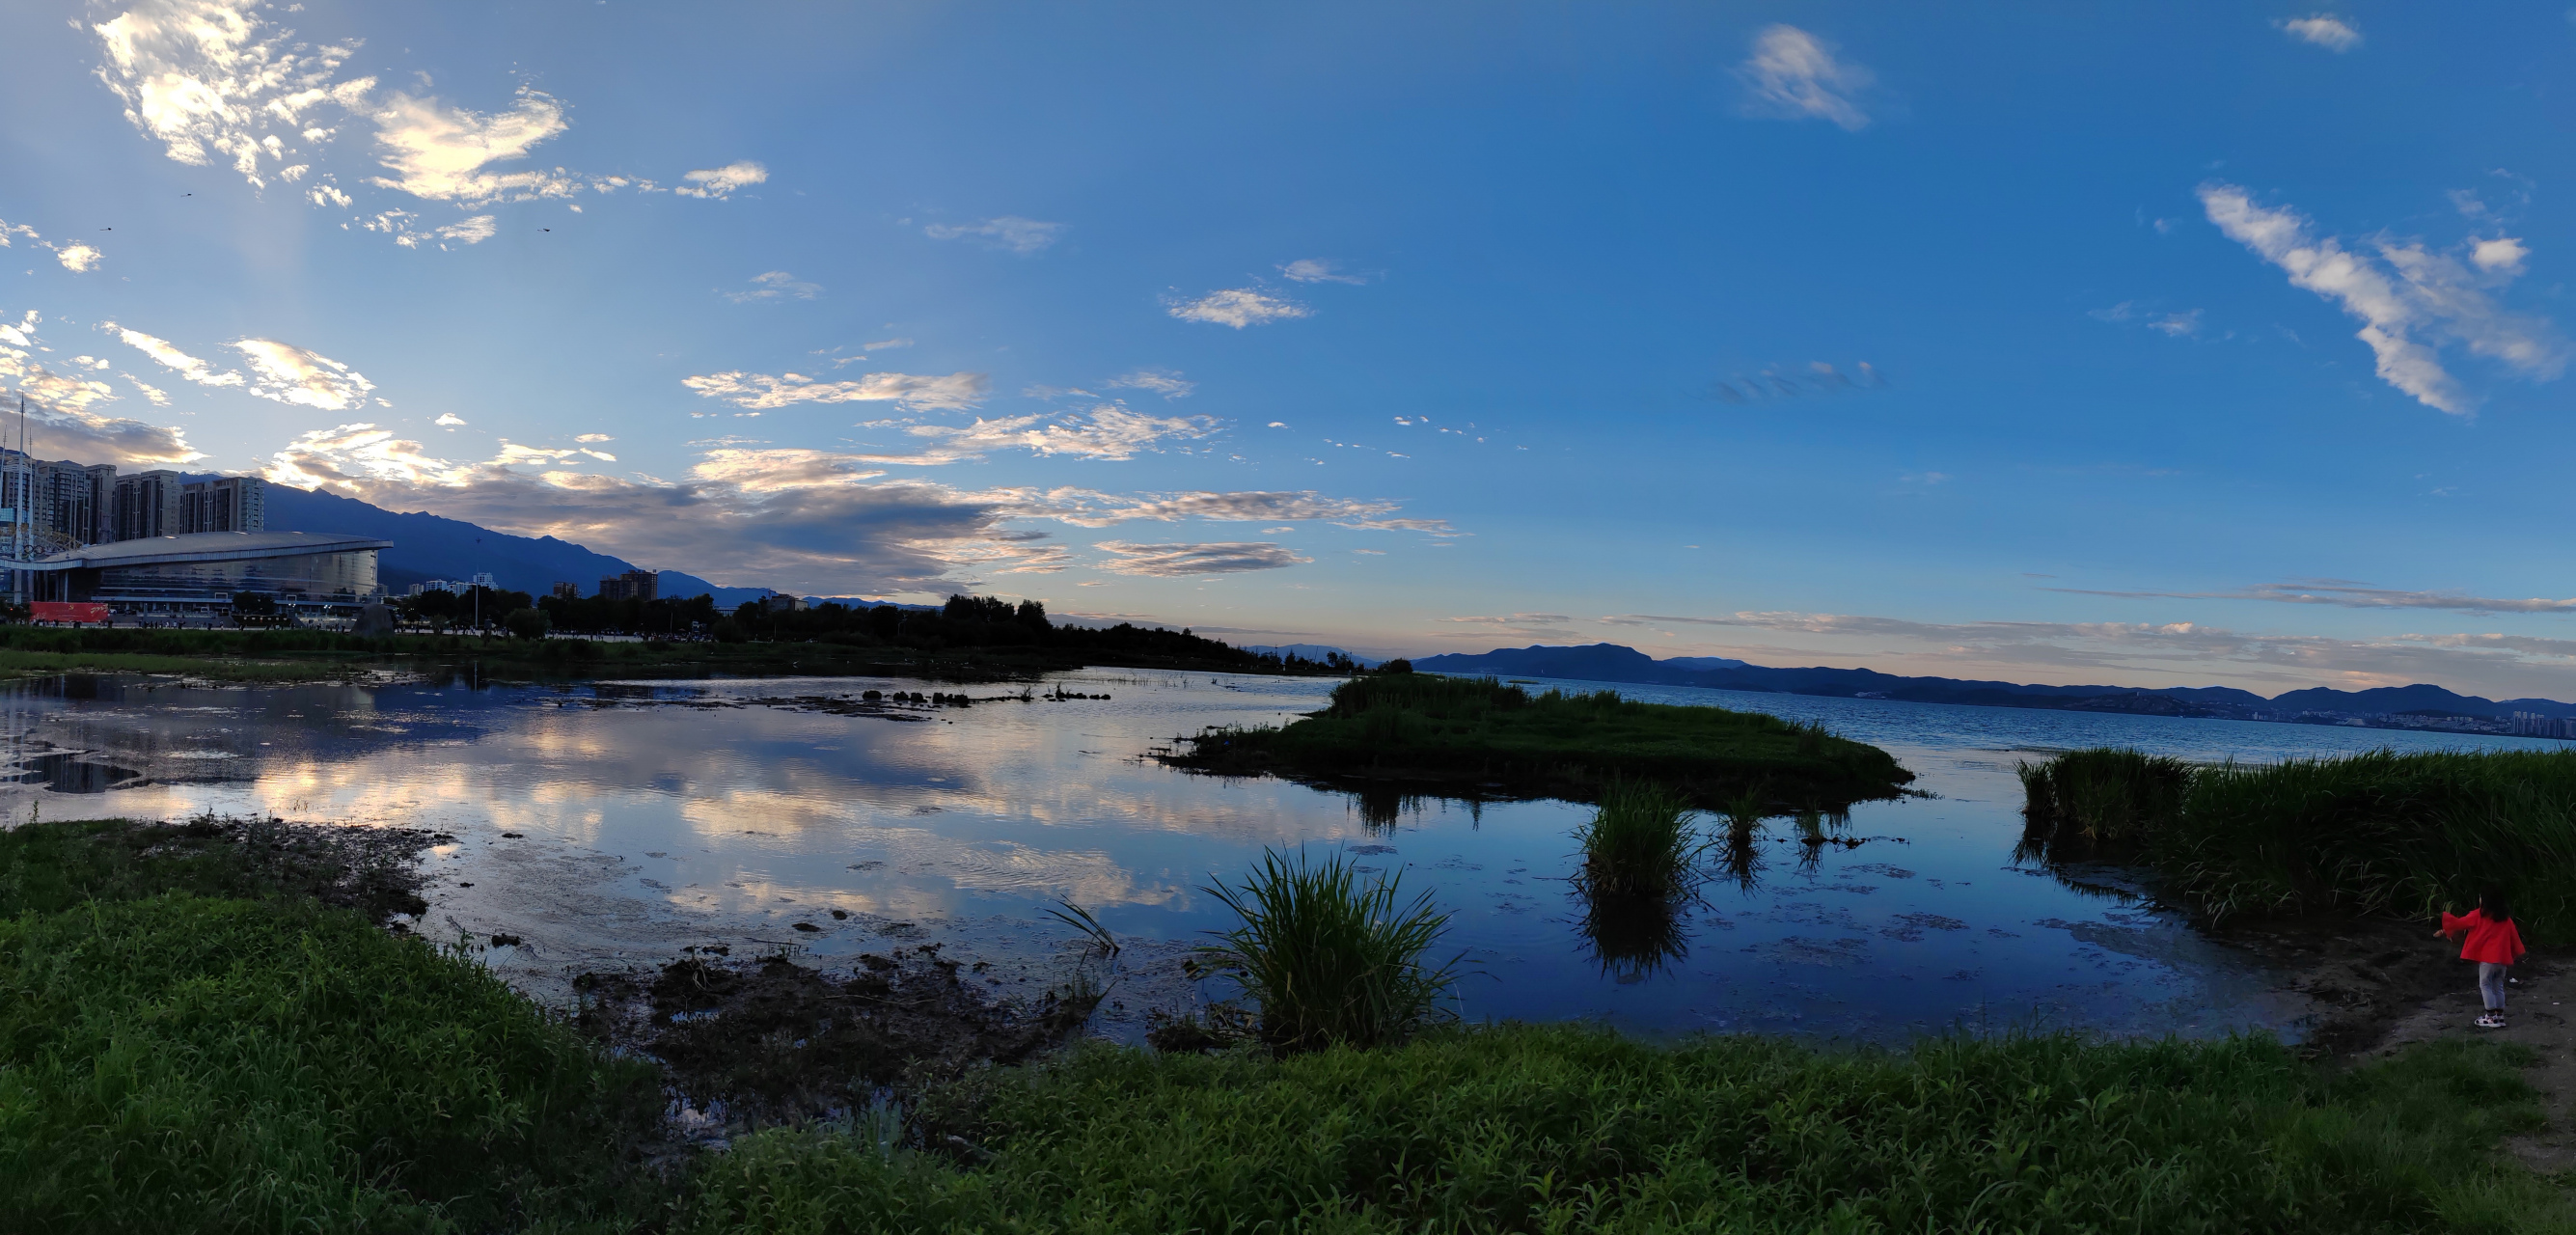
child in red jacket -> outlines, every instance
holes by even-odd
[[[2507,969],[2526,951],[2501,891],[2489,890],[2481,894],[2477,909],[2465,917],[2443,912],[2438,937],[2453,938],[2465,937],[2461,959],[2478,962],[2478,981],[2485,1012],[2474,1023],[2481,1028],[2504,1029]]]

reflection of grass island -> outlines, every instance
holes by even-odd
[[[1356,679],[1336,688],[1329,707],[1283,727],[1210,728],[1164,759],[1175,766],[1227,775],[1273,774],[1296,780],[1342,785],[1399,783],[1464,796],[1544,796],[1591,800],[1616,778],[1649,779],[1674,786],[1699,805],[1716,806],[1756,791],[1772,801],[1807,808],[1895,797],[1914,776],[1883,750],[1772,716],[1717,708],[1643,703],[1610,692],[1532,694],[1496,680],[1385,672]]]

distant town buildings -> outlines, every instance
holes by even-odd
[[[203,532],[256,532],[265,530],[265,480],[251,476],[224,476],[191,481],[175,470],[155,469],[119,477],[114,466],[36,459],[15,450],[0,449],[0,524],[12,532],[23,519],[42,552],[51,553],[83,546]]]
[[[601,578],[598,596],[610,600],[655,600],[658,595],[658,575],[652,571],[630,570],[614,578]]]
[[[460,580],[446,580],[434,579],[411,585],[407,594],[415,596],[434,591],[460,595],[468,594],[478,587],[488,590],[499,590],[494,574],[479,571],[468,579]]]
[[[575,600],[580,598],[579,589],[577,583],[570,581],[556,581],[551,586],[550,593],[553,598],[565,600]]]

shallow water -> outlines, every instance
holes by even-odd
[[[1630,687],[1631,697],[1772,711],[1891,749],[1936,797],[1862,805],[1809,864],[1788,821],[1770,821],[1754,886],[1715,882],[1673,922],[1680,952],[1659,964],[1603,963],[1583,931],[1571,830],[1587,809],[1563,802],[1414,802],[1401,811],[1290,783],[1184,775],[1146,759],[1147,749],[1209,724],[1275,721],[1318,706],[1331,681],[1083,670],[1040,684],[1101,698],[838,714],[865,689],[962,689],[894,680],[782,679],[562,687],[386,686],[206,687],[152,679],[67,678],[0,689],[0,715],[16,777],[0,785],[4,817],[178,817],[205,811],[430,828],[455,838],[433,851],[424,932],[442,939],[514,934],[526,942],[485,951],[486,961],[542,998],[563,999],[577,971],[672,958],[681,947],[790,948],[826,961],[930,941],[992,964],[988,979],[1006,989],[1052,979],[1073,936],[1041,910],[1070,897],[1129,941],[1129,975],[1104,1013],[1104,1030],[1132,1037],[1145,1006],[1184,1006],[1200,995],[1174,962],[1226,916],[1201,885],[1240,876],[1266,847],[1340,848],[1449,909],[1470,1018],[1597,1018],[1636,1032],[1754,1031],[1885,1042],[1953,1027],[2074,1027],[2121,1035],[2272,1027],[2295,1035],[2314,1009],[2259,960],[2208,940],[2114,879],[2081,885],[2011,862],[2020,829],[2017,757],[2089,745],[2125,745],[2194,759],[2259,761],[2364,750],[2555,745],[2533,740]],[[1018,688],[962,687],[987,701]]]

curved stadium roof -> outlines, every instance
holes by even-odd
[[[7,568],[47,572],[165,564],[223,562],[393,548],[391,541],[356,535],[282,531],[215,532],[145,538],[82,547],[26,563],[6,563]]]

